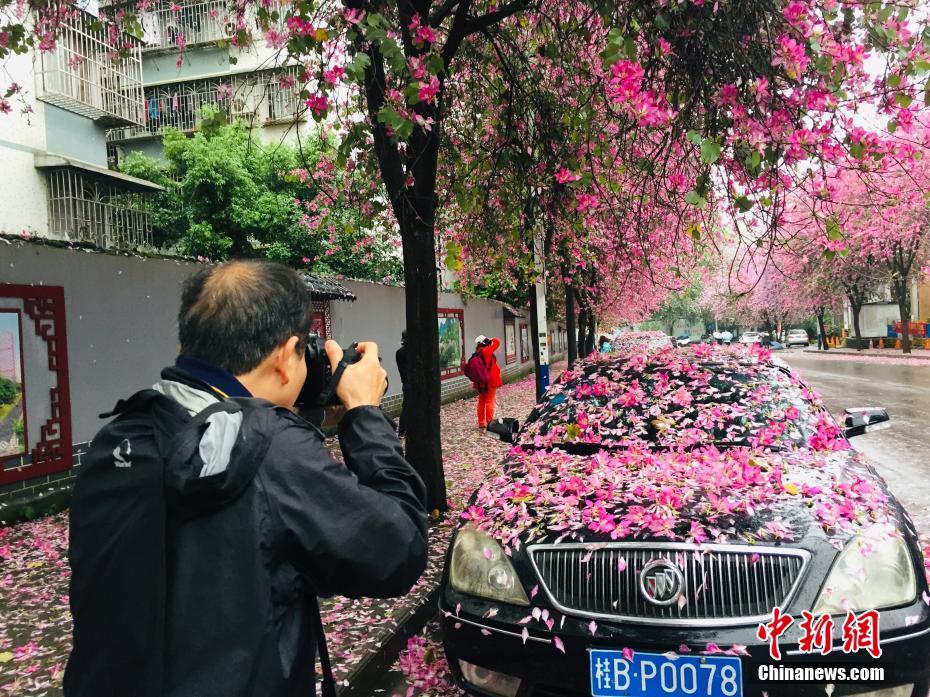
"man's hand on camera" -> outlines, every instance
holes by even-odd
[[[373,342],[363,342],[358,344],[357,349],[362,355],[361,361],[347,366],[336,388],[336,394],[347,410],[362,406],[379,406],[388,384],[386,372],[378,361],[378,345]],[[331,367],[334,373],[343,356],[342,348],[334,341],[330,340],[325,343],[326,354],[331,363]]]

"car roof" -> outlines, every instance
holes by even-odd
[[[641,350],[607,356],[594,356],[579,363],[556,382],[530,416],[519,438],[520,444],[536,447],[570,447],[579,452],[586,449],[643,447],[647,448],[688,447],[702,444],[739,445],[761,437],[778,447],[778,440],[791,447],[806,446],[814,422],[824,410],[822,402],[785,363],[773,357],[770,351],[758,345],[726,348],[705,344],[694,344],[682,349]],[[786,419],[785,412],[791,406],[800,413]]]

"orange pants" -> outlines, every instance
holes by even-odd
[[[496,395],[496,387],[489,387],[485,392],[479,392],[478,399],[478,423],[479,427],[484,428],[494,418]]]

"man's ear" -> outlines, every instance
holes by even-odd
[[[290,367],[296,353],[299,340],[298,336],[292,336],[276,348],[273,354],[273,362],[272,367],[281,379],[282,385],[287,385],[290,381]]]

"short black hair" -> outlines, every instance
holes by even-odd
[[[300,337],[298,350],[302,350],[312,324],[312,301],[308,288],[295,271],[277,263],[258,261],[233,261],[201,270],[186,281],[183,288],[178,320],[181,355],[198,358],[237,375],[247,373],[259,365],[273,350],[292,336]]]

